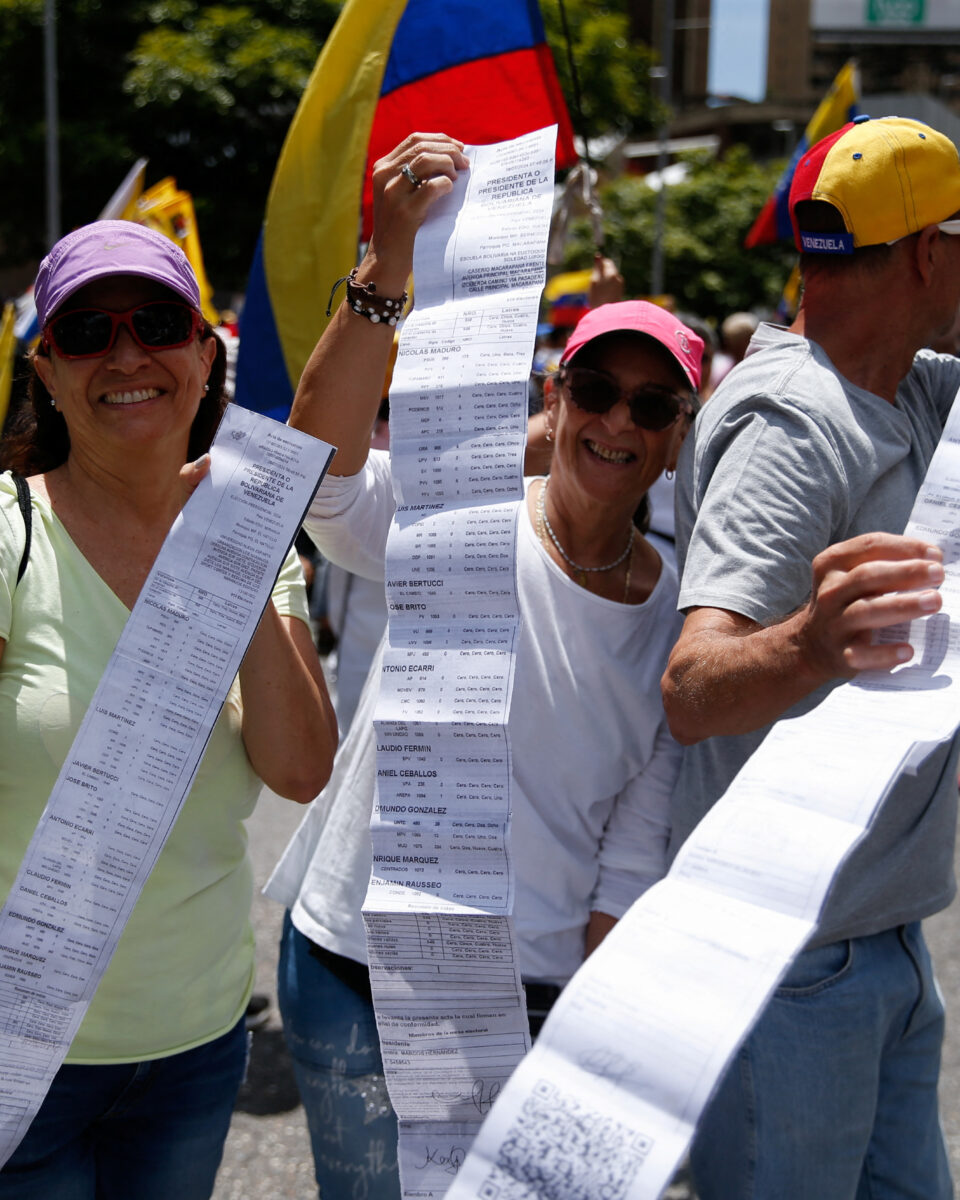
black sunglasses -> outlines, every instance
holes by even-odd
[[[662,432],[685,415],[693,416],[696,411],[696,402],[694,398],[682,395],[665,386],[649,383],[625,392],[613,377],[601,371],[583,367],[563,367],[558,378],[573,404],[583,411],[595,414],[604,414],[622,400],[628,404],[632,421],[639,428],[652,432]]]
[[[126,328],[138,346],[145,350],[171,349],[186,345],[203,323],[200,314],[186,304],[175,301],[154,301],[120,312],[96,308],[77,309],[55,316],[43,331],[43,346],[48,349],[52,346],[62,358],[79,359],[103,356],[112,348],[121,325]]]

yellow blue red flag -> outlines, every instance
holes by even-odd
[[[348,0],[314,68],[285,141],[270,190],[262,233],[252,265],[241,322],[236,401],[282,420],[286,417],[299,376],[326,322],[325,310],[332,283],[356,265],[358,241],[369,232],[371,164],[413,131],[442,131],[475,145],[502,140],[557,122],[559,168],[576,161],[571,125],[545,36],[537,0]]]
[[[814,113],[787,167],[744,240],[745,247],[794,240],[789,211],[789,193],[797,163],[810,147],[857,116],[860,97],[860,80],[856,60],[849,60],[838,73],[830,89]]]
[[[543,296],[549,305],[549,321],[552,326],[573,327],[589,309],[589,296],[593,273],[592,267],[558,274],[549,279],[544,289]]]

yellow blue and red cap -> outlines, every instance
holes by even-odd
[[[960,213],[960,155],[952,140],[931,127],[911,119],[891,117],[877,119],[861,116],[815,144],[798,162],[790,192],[790,211],[797,248],[806,253],[851,254],[856,248],[893,242]],[[843,220],[845,232],[829,233],[802,230],[797,222],[796,205],[807,200],[825,201],[835,208]]]

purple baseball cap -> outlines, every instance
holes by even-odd
[[[602,305],[586,313],[577,324],[564,349],[560,362],[561,366],[569,363],[583,347],[602,335],[615,332],[638,332],[652,338],[662,345],[678,364],[694,390],[699,388],[704,344],[701,338],[666,310],[648,301],[630,300]]]
[[[80,227],[60,239],[41,262],[34,288],[34,294],[40,329],[44,328],[52,315],[68,298],[85,285],[98,279],[118,275],[139,276],[164,285],[199,312],[201,307],[199,285],[188,258],[175,243],[157,231],[130,221],[102,220]]]

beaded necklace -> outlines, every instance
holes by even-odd
[[[629,594],[632,563],[632,552],[634,545],[636,531],[632,523],[626,546],[619,556],[609,564],[598,566],[584,566],[575,562],[567,553],[555,533],[546,514],[545,501],[549,477],[542,484],[536,507],[538,537],[543,545],[548,545],[545,533],[549,535],[550,540],[567,565],[576,573],[575,580],[581,587],[587,587],[587,573],[604,573],[614,569],[627,559],[627,566],[624,593],[624,603]]]

